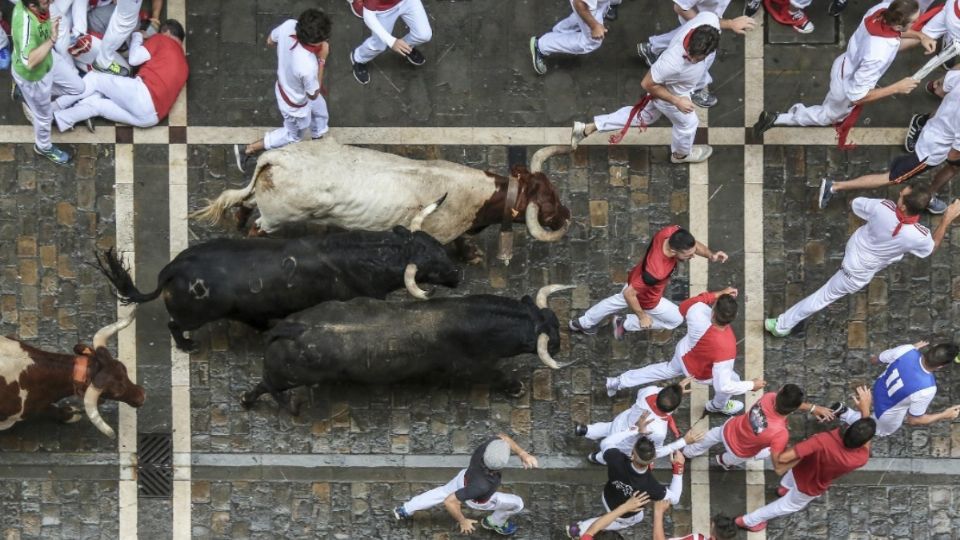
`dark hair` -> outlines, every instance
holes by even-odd
[[[907,26],[912,16],[919,11],[919,6],[917,0],[894,0],[888,7],[882,15],[883,22],[891,26]]]
[[[903,197],[903,202],[909,215],[918,215],[926,209],[931,199],[931,195],[927,187],[923,186],[910,186],[911,188],[910,193],[909,193]]]
[[[849,425],[842,435],[842,438],[844,446],[851,449],[860,448],[872,439],[876,431],[876,421],[870,417],[862,418]]]
[[[776,395],[775,402],[775,407],[778,413],[786,415],[795,411],[803,403],[804,393],[802,389],[797,384],[788,383],[781,388]]]
[[[39,0],[21,0],[21,3],[26,7],[32,6],[39,7]],[[52,0],[51,3],[53,3]]]
[[[682,228],[680,228],[673,233],[672,233],[668,240],[669,247],[675,251],[685,251],[695,247],[696,245],[696,240],[690,232]]]
[[[298,18],[296,26],[296,34],[298,41],[304,44],[314,44],[327,41],[330,35],[332,23],[330,19],[323,10],[312,8],[304,11]]]
[[[695,29],[691,35],[687,48],[687,54],[690,56],[705,56],[714,52],[718,47],[720,34],[718,29],[709,25],[701,25]]]
[[[733,519],[722,514],[717,514],[712,517],[715,540],[733,540],[737,538],[739,533],[736,525]]]
[[[728,325],[736,319],[738,312],[738,305],[736,300],[732,295],[724,294],[718,297],[715,303],[713,311],[715,315],[716,323],[720,325]]]
[[[682,387],[678,384],[672,384],[665,387],[657,394],[656,403],[657,408],[666,413],[672,412],[678,408],[682,401],[683,397],[683,392]]]
[[[159,29],[160,34],[167,31],[182,42],[185,40],[185,32],[181,23],[174,19],[166,19],[161,25]]]
[[[954,361],[960,352],[960,347],[952,343],[941,343],[932,347],[926,355],[924,355],[924,360],[927,365],[932,368],[937,368],[948,364]]]
[[[654,461],[656,457],[656,449],[652,440],[644,436],[637,439],[633,447],[633,449],[640,461],[648,464]]]

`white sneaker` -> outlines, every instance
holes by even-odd
[[[709,402],[706,404],[705,409],[711,413],[721,413],[725,415],[732,416],[736,415],[744,409],[744,403],[736,400],[727,400],[722,409],[714,409]]]
[[[713,150],[711,146],[707,145],[694,145],[688,155],[682,158],[676,158],[671,152],[671,162],[675,164],[686,163],[699,163],[707,160],[712,154]]]
[[[586,124],[582,122],[576,121],[573,124],[571,136],[571,149],[576,150],[579,144],[586,136],[585,132]]]
[[[608,397],[614,397],[620,389],[619,377],[607,377],[606,380],[606,384],[605,384]]]

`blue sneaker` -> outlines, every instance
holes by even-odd
[[[411,515],[405,511],[404,507],[402,505],[397,507],[393,509],[393,514],[396,520],[403,520],[410,519]]]
[[[11,50],[9,46],[0,49],[0,70],[6,70],[10,68],[11,64]]]
[[[71,157],[67,152],[52,144],[48,150],[42,150],[35,145],[34,146],[34,151],[35,153],[48,159],[54,163],[60,165],[66,165],[70,163]]]
[[[515,523],[508,521],[501,525],[494,525],[489,520],[489,515],[481,521],[481,526],[486,529],[488,529],[505,536],[512,535],[519,529]]]
[[[832,190],[833,181],[827,178],[823,178],[819,189],[818,198],[818,207],[821,209],[825,209],[834,194]]]

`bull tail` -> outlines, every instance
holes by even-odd
[[[217,225],[222,224],[225,220],[228,210],[241,204],[251,196],[254,192],[259,175],[270,167],[270,163],[265,163],[257,166],[252,178],[248,185],[241,189],[228,189],[223,191],[216,199],[212,200],[207,199],[205,202],[206,206],[189,214],[190,218],[201,220],[213,225]]]
[[[159,284],[156,290],[147,294],[141,293],[134,284],[128,268],[118,254],[111,247],[109,250],[96,254],[98,268],[116,289],[118,298],[122,304],[127,305],[133,303],[142,303],[154,300],[161,294],[162,288]]]

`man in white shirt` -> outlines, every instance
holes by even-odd
[[[325,61],[329,53],[328,39],[331,31],[331,19],[320,9],[307,9],[296,19],[290,19],[273,29],[267,40],[267,46],[276,46],[278,59],[277,82],[275,86],[275,94],[280,112],[284,119],[284,126],[267,134],[264,138],[247,145],[234,145],[234,152],[238,168],[243,172],[248,158],[258,152],[284,146],[301,140],[303,131],[309,127],[313,140],[322,137],[328,130],[329,116],[325,100],[321,94],[321,90]]]
[[[649,386],[638,390],[636,401],[630,408],[620,413],[610,422],[596,422],[588,425],[576,424],[574,430],[576,435],[601,442],[602,447],[605,440],[624,432],[630,432],[634,437],[617,437],[618,443],[616,447],[629,456],[636,438],[642,435],[653,441],[656,448],[656,457],[663,457],[683,448],[687,445],[698,441],[703,437],[703,433],[695,433],[692,429],[682,438],[671,414],[682,404],[683,395],[690,392],[689,386],[692,379],[688,378],[680,382],[665,387]],[[586,459],[595,464],[606,464],[602,456],[602,452],[591,452]],[[677,439],[672,443],[664,445],[668,430]]]
[[[850,181],[833,181],[826,178],[822,180],[819,195],[819,208],[824,209],[834,193],[848,191],[879,188],[890,184],[899,184],[933,167],[946,163],[935,175],[930,190],[932,194],[928,208],[931,213],[943,214],[948,204],[935,196],[960,170],[960,91],[955,91],[960,84],[960,71],[952,70],[945,78],[942,87],[946,94],[935,114],[925,123],[911,153],[894,158],[887,172],[864,175]]]
[[[719,25],[720,30],[730,30],[741,35],[754,28],[757,24],[752,17],[742,16],[731,19],[722,19],[723,15],[731,0],[674,0],[673,9],[677,13],[680,26],[668,32],[650,37],[648,41],[637,45],[637,53],[649,66],[653,66],[657,59],[667,48],[684,23],[703,11],[708,11],[715,14],[720,18]],[[712,81],[709,71],[714,58],[712,55],[706,63],[706,69],[702,78],[691,95],[691,99],[696,105],[706,108],[713,107],[718,101],[715,95],[709,92],[708,86]]]
[[[350,57],[354,78],[361,84],[368,84],[370,80],[367,64],[388,48],[403,56],[414,66],[421,66],[426,62],[426,58],[416,47],[432,40],[432,30],[421,0],[348,0],[354,14],[362,18],[365,24],[373,34],[352,52]],[[398,19],[402,19],[410,31],[402,38],[396,38],[391,34]]]
[[[759,137],[762,133],[775,126],[828,126],[844,121],[838,127],[841,147],[845,147],[846,134],[856,120],[861,106],[896,94],[908,94],[918,85],[918,81],[908,76],[888,86],[875,88],[880,79],[892,63],[900,45],[901,33],[908,30],[918,14],[917,0],[893,0],[893,2],[883,2],[869,9],[849,41],[845,53],[837,57],[831,69],[829,92],[821,105],[809,107],[799,103],[795,104],[785,113],[763,111],[753,127],[755,136]]]
[[[934,373],[958,361],[959,346],[951,343],[941,343],[930,348],[925,354],[920,351],[929,345],[926,341],[903,345],[887,350],[872,358],[872,363],[888,364],[883,373],[875,382],[871,391],[874,408],[873,416],[877,422],[876,437],[892,436],[905,422],[910,425],[928,425],[938,421],[956,419],[960,414],[960,405],[954,405],[938,413],[927,414],[927,409],[935,396],[937,388]],[[842,417],[844,423],[851,424],[862,417],[861,413],[837,402],[832,408],[835,414]]]
[[[847,243],[841,267],[822,287],[790,308],[778,317],[765,320],[764,325],[766,330],[776,337],[785,337],[800,322],[844,296],[858,291],[869,284],[875,274],[890,265],[901,260],[907,252],[921,258],[927,258],[941,244],[948,227],[960,214],[960,199],[949,205],[942,220],[932,235],[928,229],[918,223],[920,215],[929,203],[930,195],[927,188],[906,186],[901,189],[897,203],[888,200],[859,197],[853,200],[851,206],[855,214],[867,222],[854,232]]]
[[[619,142],[630,126],[645,127],[665,115],[672,121],[671,163],[695,163],[705,161],[713,153],[710,146],[693,144],[699,122],[690,96],[702,80],[715,55],[719,42],[720,19],[715,13],[705,11],[698,14],[681,26],[672,39],[668,48],[656,61],[642,80],[641,86],[647,93],[636,105],[624,107],[610,114],[595,116],[592,123],[574,122],[570,145],[575,149],[580,141],[595,132],[619,130],[621,134],[611,137],[611,143]]]
[[[551,31],[539,38],[532,36],[529,43],[534,70],[538,75],[544,75],[547,70],[544,58],[554,54],[585,55],[592,52],[600,47],[607,31],[603,23],[604,17],[611,4],[611,0],[569,0],[573,11],[569,16],[556,24]]]

